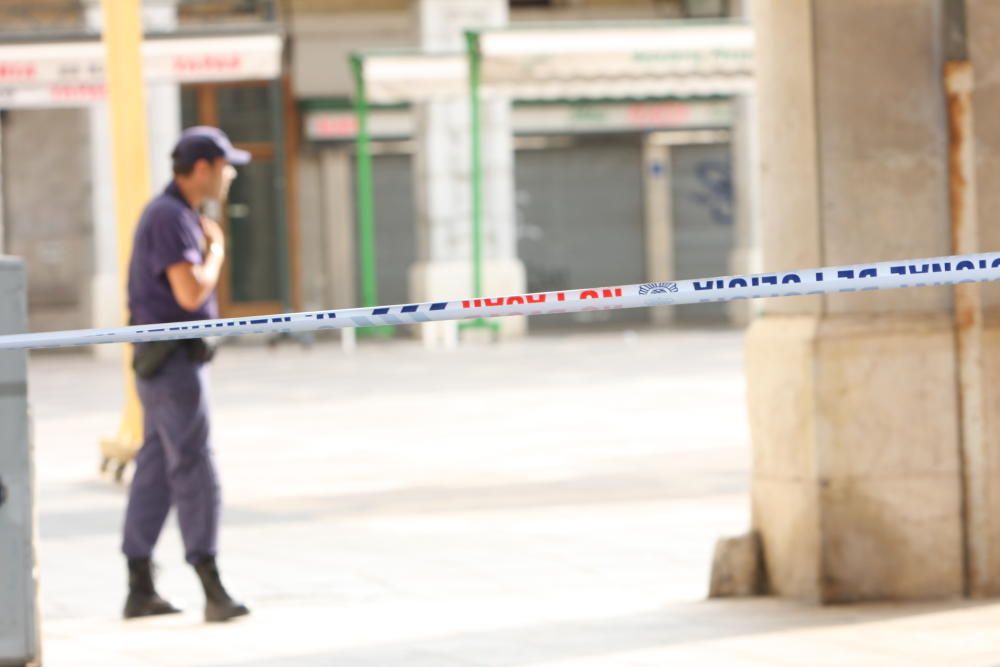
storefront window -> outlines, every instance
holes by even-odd
[[[218,111],[220,126],[227,134],[233,142],[254,142],[269,141],[273,135],[272,126],[273,107],[272,100],[275,91],[272,86],[226,86],[217,90]]]
[[[181,109],[182,127],[190,127],[199,124],[198,105],[198,96],[197,89],[193,87],[184,87],[181,93]]]
[[[275,170],[273,161],[260,160],[239,168],[239,177],[232,184],[226,214],[229,229],[231,296],[233,302],[280,301],[281,295],[277,256],[275,250],[280,247],[277,236],[278,231],[273,222],[277,214],[275,203]]]
[[[202,27],[220,24],[256,24],[274,21],[276,14],[276,0],[180,0],[177,4],[178,20],[182,27]]]
[[[728,0],[683,0],[682,4],[685,16],[692,18],[722,18],[729,15],[729,4]]]

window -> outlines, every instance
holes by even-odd
[[[728,0],[683,0],[683,8],[685,16],[692,18],[721,18],[729,15],[729,4]]]

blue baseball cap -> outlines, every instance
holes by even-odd
[[[251,161],[251,156],[249,152],[235,148],[225,133],[220,129],[209,126],[195,126],[184,130],[171,155],[175,166],[189,167],[194,165],[197,161],[203,159],[211,161],[221,157],[226,159],[228,163],[235,165],[245,165]]]

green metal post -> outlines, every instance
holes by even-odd
[[[471,119],[470,139],[471,147],[472,219],[472,247],[473,291],[475,297],[482,297],[482,182],[481,147],[480,60],[477,33],[467,32],[469,79],[469,99]]]
[[[378,306],[378,288],[374,209],[374,201],[370,139],[368,128],[368,107],[363,70],[363,55],[352,54],[351,63],[355,86],[355,110],[358,127],[356,142],[357,149],[356,168],[358,219],[361,295],[362,305],[366,307]],[[391,335],[392,327],[385,326],[359,330],[359,334],[366,334],[382,336]]]
[[[469,71],[469,100],[471,125],[470,132],[471,156],[472,238],[472,267],[473,279],[472,290],[475,298],[483,297],[482,273],[483,269],[482,226],[482,197],[481,114],[480,83],[481,73],[481,59],[479,47],[479,33],[470,31],[466,33],[467,55]],[[486,328],[496,333],[499,329],[499,323],[480,318],[464,324],[459,328]]]

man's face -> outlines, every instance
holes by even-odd
[[[236,176],[236,171],[234,167],[228,164],[224,158],[218,158],[210,162],[204,160],[199,162],[197,166],[197,180],[199,184],[199,189],[203,197],[222,203],[226,200],[231,182]]]

